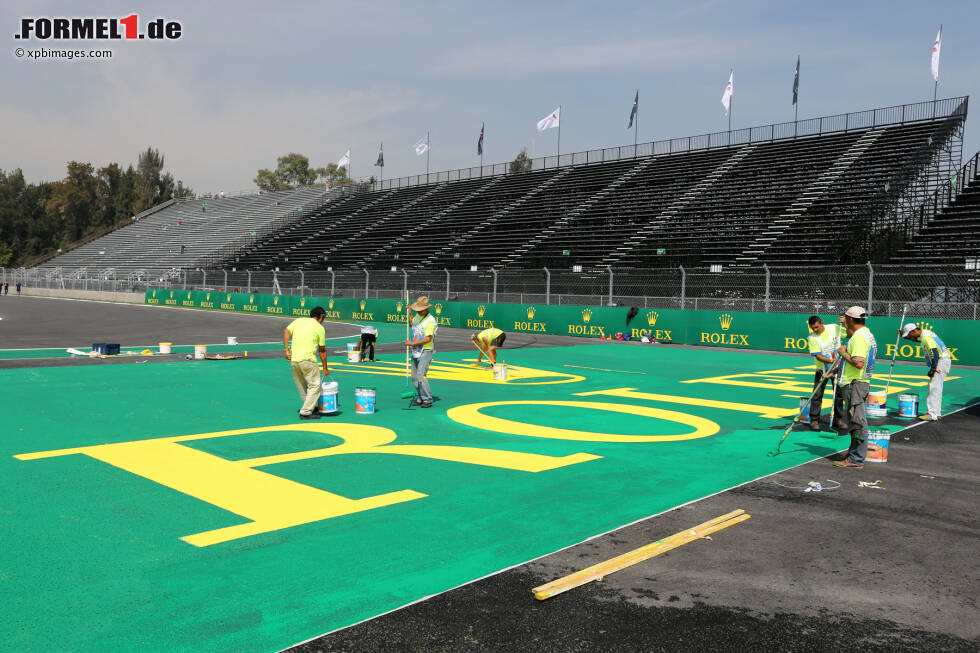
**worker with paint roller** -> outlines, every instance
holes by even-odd
[[[323,375],[328,377],[329,373],[326,359],[325,330],[322,324],[326,315],[326,310],[318,306],[311,310],[309,318],[298,318],[287,325],[283,332],[283,340],[285,351],[285,358],[290,361],[295,382],[303,402],[299,414],[301,420],[318,419],[321,415],[317,407],[321,392],[320,368],[316,361],[318,355],[322,364]]]
[[[497,363],[497,349],[503,346],[506,339],[506,333],[494,326],[479,332],[474,332],[471,338],[472,342],[480,349],[480,353],[476,362],[479,366],[483,357],[485,354],[492,365]]]
[[[951,355],[947,347],[942,340],[934,331],[922,328],[916,324],[911,322],[906,324],[901,331],[902,337],[911,341],[920,343],[922,351],[929,369],[927,374],[930,379],[927,400],[927,412],[919,416],[919,420],[934,421],[941,419],[942,399],[944,380],[950,371],[951,363]]]
[[[409,313],[414,310],[417,314],[411,321],[412,332],[411,339],[405,341],[405,345],[411,348],[412,362],[412,378],[417,393],[412,405],[427,408],[431,407],[433,399],[428,381],[426,377],[434,352],[434,340],[438,327],[437,321],[429,312],[430,306],[428,296],[421,296],[408,307]]]
[[[807,320],[810,331],[808,338],[809,353],[815,361],[816,370],[814,380],[814,392],[811,400],[809,413],[811,430],[817,431],[821,430],[820,421],[824,391],[828,382],[839,370],[831,371],[837,358],[836,348],[843,338],[843,327],[838,324],[827,326],[819,316],[813,315]],[[837,425],[841,428],[845,427],[839,416],[843,414],[842,406],[843,398],[841,394],[835,392],[833,414],[837,416]]]
[[[844,314],[844,323],[849,340],[847,346],[839,346],[838,353],[843,359],[843,370],[839,386],[845,402],[844,418],[848,421],[847,428],[850,432],[851,438],[849,449],[834,462],[835,467],[862,469],[867,452],[867,442],[869,434],[866,412],[866,400],[870,390],[870,381],[873,375],[877,351],[876,339],[866,325],[867,313],[861,306],[851,306]]]

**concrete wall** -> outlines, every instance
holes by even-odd
[[[28,296],[69,298],[106,301],[128,303],[144,303],[146,293],[110,292],[77,290],[57,289],[35,288],[23,288],[22,294]]]

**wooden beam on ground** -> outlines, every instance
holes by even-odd
[[[749,519],[750,515],[739,509],[713,519],[642,547],[532,589],[535,599],[543,600],[590,582],[601,579],[607,575],[666,552],[690,542],[704,537],[712,533]]]

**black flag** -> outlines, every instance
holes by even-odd
[[[477,152],[479,156],[483,156],[483,147],[484,139],[485,123],[483,123],[481,127],[481,131],[479,136]]]
[[[634,118],[636,117],[638,110],[638,91],[637,89],[632,109],[630,115],[627,129],[629,129],[633,126]]]
[[[377,160],[374,166],[380,167],[384,168],[383,147],[383,142],[379,148],[379,152]]]
[[[798,55],[793,85],[793,95],[792,104],[796,105],[798,101],[799,80],[800,66],[800,59]]]

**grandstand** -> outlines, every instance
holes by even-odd
[[[657,268],[675,266],[817,265],[912,260],[924,263],[959,263],[980,253],[980,203],[976,192],[977,160],[961,168],[963,132],[968,98],[953,98],[767,126],[534,160],[531,170],[518,172],[501,165],[392,180],[329,193],[320,187],[207,201],[206,213],[195,200],[162,205],[128,226],[43,264],[43,270],[103,270],[175,278],[181,269],[293,270],[478,269]],[[953,253],[942,250],[951,237],[962,246]]]

